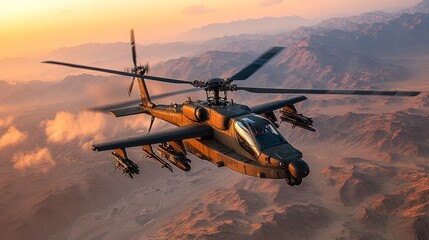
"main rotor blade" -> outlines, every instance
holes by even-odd
[[[193,83],[189,81],[175,79],[145,75],[139,75],[137,74],[120,71],[101,68],[74,64],[55,61],[43,61],[42,63],[61,65],[76,68],[91,70],[96,71],[109,73],[126,76],[135,77],[139,78],[143,77],[146,79],[162,82],[174,83],[179,84],[187,84],[192,85]]]
[[[120,102],[105,105],[88,108],[86,110],[98,112],[107,112],[134,105],[141,103],[141,99],[134,99],[136,100],[131,100]],[[161,94],[150,96],[151,100],[155,100],[160,99],[171,96],[178,95],[186,93],[196,92],[204,89],[200,88],[190,88],[192,89],[178,90],[180,91],[169,92]]]
[[[134,32],[132,28],[131,30],[131,35],[130,33],[131,41],[131,45],[132,55],[133,65],[134,63],[134,68],[138,67],[137,66],[137,61],[136,50],[135,43]]]
[[[264,88],[242,87],[237,87],[237,90],[243,90],[248,92],[257,93],[275,93],[282,94],[280,93],[293,94],[326,94],[349,95],[370,95],[377,96],[375,95],[386,96],[417,96],[422,92],[414,91],[383,91],[361,90],[340,90],[318,89],[286,89]]]
[[[251,63],[234,75],[229,78],[231,80],[245,80],[248,78],[258,70],[270,60],[284,49],[283,47],[273,47],[261,55]]]

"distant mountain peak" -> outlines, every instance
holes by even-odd
[[[197,28],[192,29],[179,35],[179,39],[183,41],[201,41],[210,39],[215,37],[232,36],[244,34],[274,34],[295,29],[301,26],[308,26],[314,23],[314,21],[303,18],[299,16],[285,16],[283,17],[265,17],[257,19],[252,19],[238,20],[225,23],[213,23]]]

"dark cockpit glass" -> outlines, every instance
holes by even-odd
[[[262,150],[278,145],[283,144],[287,142],[281,134],[277,130],[269,120],[258,115],[252,114],[236,121],[235,128],[238,134],[246,143],[252,152],[256,152],[258,156]]]

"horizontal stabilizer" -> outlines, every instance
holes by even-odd
[[[110,111],[111,114],[116,117],[120,117],[132,115],[146,113],[148,112],[144,110],[140,107],[128,107],[130,108],[126,108]]]

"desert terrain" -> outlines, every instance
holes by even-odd
[[[300,186],[290,187],[284,181],[253,178],[190,156],[192,169],[189,173],[176,168],[172,173],[146,158],[139,148],[129,149],[130,159],[139,164],[142,173],[131,180],[114,170],[113,160],[108,152],[91,152],[91,143],[146,133],[151,118],[141,115],[115,119],[109,115],[84,110],[89,107],[127,99],[128,78],[64,69],[54,66],[43,66],[35,75],[42,76],[46,71],[54,81],[41,81],[35,78],[25,82],[0,81],[0,239],[339,239],[429,239],[429,83],[429,4],[425,1],[412,8],[392,13],[377,12],[346,18],[331,19],[318,24],[276,34],[263,36],[246,35],[223,37],[196,44],[145,46],[139,57],[148,51],[156,63],[151,66],[151,75],[189,79],[202,79],[230,76],[271,45],[286,46],[285,50],[241,86],[305,88],[414,90],[423,91],[418,97],[408,98],[345,96],[306,96],[310,99],[296,105],[297,110],[314,119],[315,133],[282,123],[280,130],[291,144],[302,151],[311,169],[311,173]],[[119,69],[130,64],[128,43],[83,45],[54,51],[41,57]],[[233,93],[230,97],[236,102],[252,105],[285,98],[289,96]],[[179,89],[173,85],[149,82],[150,94],[157,94]],[[204,99],[203,92],[176,96],[158,100],[162,103],[183,102],[188,95],[194,99]],[[152,132],[172,126],[156,120]],[[103,56],[107,49],[115,49],[109,58]],[[162,48],[172,50],[171,54],[161,54]],[[34,67],[34,61],[29,59],[28,68]],[[138,94],[135,88],[132,97],[137,98]]]

